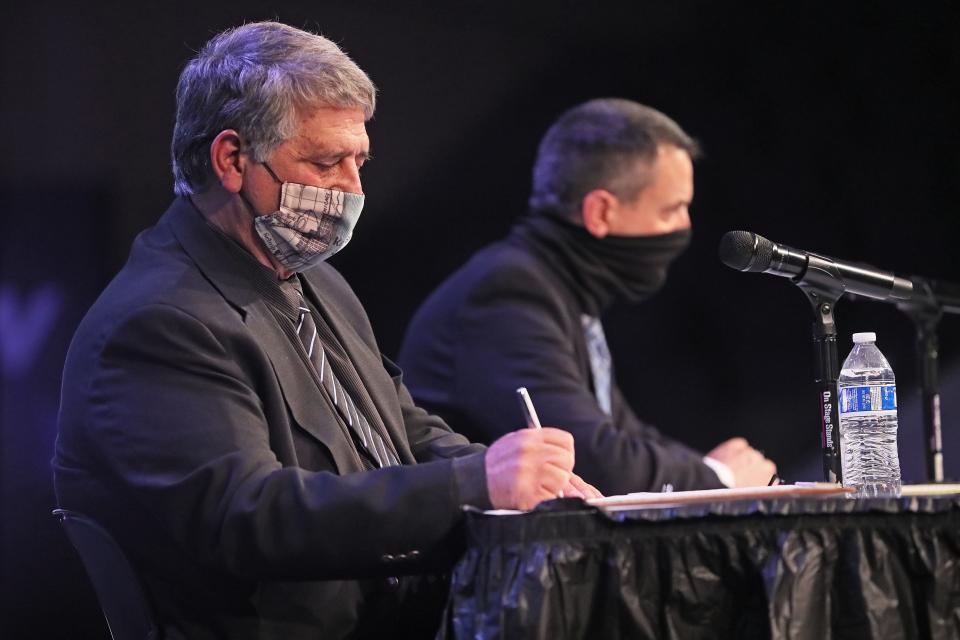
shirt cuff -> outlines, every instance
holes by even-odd
[[[493,509],[488,492],[485,465],[486,450],[474,454],[453,458],[452,465],[459,506],[470,505],[485,510]]]
[[[715,472],[721,482],[726,486],[731,488],[735,487],[736,483],[735,477],[729,466],[715,459],[706,456],[702,458],[703,462]]]

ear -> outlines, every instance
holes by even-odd
[[[210,161],[212,170],[221,186],[230,193],[238,193],[243,183],[243,177],[247,160],[246,155],[241,153],[242,149],[242,141],[238,133],[232,129],[227,129],[222,131],[215,137],[210,146]]]
[[[618,202],[615,196],[607,190],[601,189],[596,189],[589,192],[584,196],[581,207],[581,212],[584,226],[589,233],[598,238],[602,238],[609,234],[612,220],[615,215]]]

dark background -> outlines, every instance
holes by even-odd
[[[641,416],[702,449],[733,435],[744,435],[776,461],[787,480],[819,479],[818,430],[808,305],[801,293],[785,279],[732,272],[715,259],[718,238],[729,229],[747,229],[795,247],[866,262],[896,271],[960,282],[956,253],[960,151],[960,10],[955,3],[696,3],[497,2],[405,3],[234,2],[74,4],[17,3],[4,9],[0,87],[0,345],[2,381],[0,436],[0,600],[3,637],[98,638],[107,633],[81,569],[53,520],[49,465],[55,435],[60,369],[70,335],[86,308],[123,262],[133,236],[156,220],[172,198],[168,153],[176,78],[190,55],[218,30],[249,20],[273,18],[321,32],[341,44],[380,87],[378,112],[369,126],[375,160],[365,170],[366,209],[350,247],[334,259],[366,305],[384,351],[395,356],[408,319],[424,296],[477,248],[502,236],[525,206],[535,145],[550,122],[566,108],[594,96],[622,96],[650,104],[671,115],[704,145],[707,156],[697,165],[693,247],[674,267],[666,290],[642,307],[612,311],[606,325],[622,387]],[[892,306],[845,300],[838,308],[841,359],[854,331],[875,330],[900,386],[900,452],[905,481],[924,479],[910,322]],[[944,432],[948,476],[960,476],[960,320],[951,316],[941,323]]]

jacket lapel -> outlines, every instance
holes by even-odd
[[[265,303],[261,301],[250,306],[245,322],[255,336],[263,336],[260,343],[270,360],[285,401],[297,424],[305,431],[321,442],[329,449],[335,460],[339,471],[344,472],[363,468],[346,425],[331,401],[318,385],[303,355],[297,350],[296,345],[280,328],[276,318]]]
[[[322,443],[330,451],[339,472],[344,473],[363,468],[346,425],[327,396],[322,391],[308,367],[308,363],[289,336],[285,334],[265,299],[244,276],[245,270],[230,267],[235,265],[238,257],[233,249],[224,243],[233,242],[211,227],[187,199],[179,197],[164,216],[164,220],[170,223],[175,236],[204,275],[242,316],[245,324],[251,332],[251,339],[260,345],[269,358],[286,404],[298,426]]]

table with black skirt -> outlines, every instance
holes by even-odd
[[[496,515],[472,510],[467,512],[468,549],[455,568],[440,638],[638,639],[757,638],[828,640],[844,638],[960,638],[960,496],[952,495],[870,499],[839,497],[785,497],[735,500],[612,511],[571,499],[550,501],[531,512]]]

